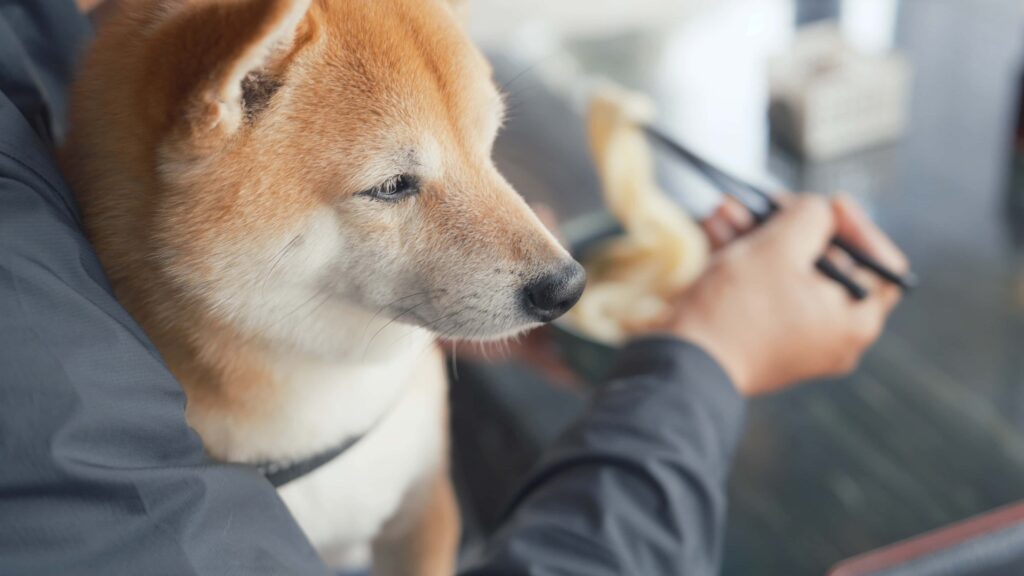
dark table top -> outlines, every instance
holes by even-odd
[[[767,144],[765,59],[792,34],[790,3],[760,0],[731,0],[669,30],[571,44],[571,50],[585,66],[655,95],[668,127],[725,164],[747,174],[770,173],[790,187],[826,191],[842,188],[861,198],[908,254],[923,284],[897,311],[885,336],[852,378],[817,384],[752,403],[747,434],[740,448],[730,489],[732,505],[724,574],[792,575],[821,574],[838,561],[1024,498],[1024,278],[1006,202],[1024,52],[1024,9],[1017,0],[907,0],[896,4],[895,44],[909,56],[914,72],[909,131],[900,142],[823,164],[801,165]],[[528,199],[547,202],[566,219],[599,207],[596,179],[587,159],[583,127],[578,115],[529,73],[530,58],[495,55],[499,79],[508,79],[513,115],[496,151],[500,166]]]

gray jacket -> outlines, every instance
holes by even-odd
[[[184,418],[184,395],[139,327],[115,300],[97,258],[82,233],[76,205],[52,158],[52,143],[62,137],[67,84],[80,44],[89,37],[88,23],[75,11],[72,0],[0,0],[0,575],[58,575],[321,575],[328,573],[268,482],[252,469],[210,462]],[[672,339],[649,339],[631,344],[622,354],[610,383],[597,394],[587,414],[546,456],[521,491],[483,561],[464,575],[701,575],[718,573],[725,510],[724,484],[743,420],[743,404],[720,367],[698,348]]]

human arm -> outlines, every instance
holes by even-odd
[[[140,329],[113,298],[101,268],[69,208],[72,203],[54,168],[38,160],[41,146],[26,125],[13,125],[14,107],[0,95],[0,269],[0,463],[0,573],[129,575],[322,574],[326,572],[271,486],[252,470],[213,463],[205,455],[200,441],[184,421],[184,394]],[[13,139],[19,149],[6,147]]]
[[[673,314],[649,330],[664,337],[637,341],[623,353],[611,384],[600,390],[590,411],[545,458],[512,507],[485,560],[467,575],[717,574],[726,506],[724,487],[735,444],[742,428],[742,395],[764,394],[808,378],[832,376],[848,372],[874,339],[900,294],[841,262],[844,269],[873,292],[868,302],[857,303],[815,271],[814,263],[837,231],[897,270],[907,266],[901,254],[849,201],[797,200],[774,221],[723,249],[705,276],[680,299]]]
[[[49,146],[42,138],[61,117],[66,63],[75,60],[67,29],[79,17],[68,0],[28,0],[0,7],[0,195],[0,574],[36,575],[73,574],[113,576],[146,574],[191,575],[260,574],[321,575],[327,572],[270,485],[253,470],[211,462],[184,418],[184,395],[137,324],[116,302],[93,250],[80,229],[74,199],[55,167]],[[17,103],[7,96],[17,92]]]
[[[742,430],[744,402],[717,363],[699,349],[674,338],[656,337],[636,341],[623,352],[609,382],[600,388],[583,418],[544,458],[522,489],[499,532],[493,538],[484,562],[466,572],[465,576],[516,575],[712,574],[719,562],[726,507],[724,488],[734,448]]]

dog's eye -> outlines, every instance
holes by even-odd
[[[420,189],[420,185],[418,180],[415,176],[407,175],[401,175],[392,178],[385,182],[369,190],[362,192],[361,195],[384,201],[395,202],[414,195],[418,193]]]

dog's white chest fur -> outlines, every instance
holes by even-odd
[[[395,515],[411,503],[409,512],[416,513],[417,488],[428,484],[444,461],[447,387],[440,354],[431,351],[415,361],[412,370],[401,374],[400,394],[395,401],[390,393],[383,418],[376,418],[368,434],[340,457],[306,477],[282,487],[280,494],[307,535],[326,560],[334,566],[361,562],[360,549],[387,528],[385,523],[403,521]],[[358,411],[367,405],[356,402],[350,408]],[[348,414],[355,420],[364,419],[365,415]]]
[[[281,487],[279,493],[315,547],[333,565],[361,564],[367,544],[385,530],[388,522],[401,522],[395,515],[417,499],[416,488],[431,481],[443,462],[446,434],[446,380],[441,356],[424,334],[423,341],[404,347],[406,352],[380,365],[329,365],[280,361],[275,364],[275,376],[281,392],[272,415],[245,427],[234,424],[219,425],[213,416],[195,422],[210,449],[226,460],[248,462],[271,460],[296,461],[332,448],[354,435],[366,435],[339,457],[310,474]]]

